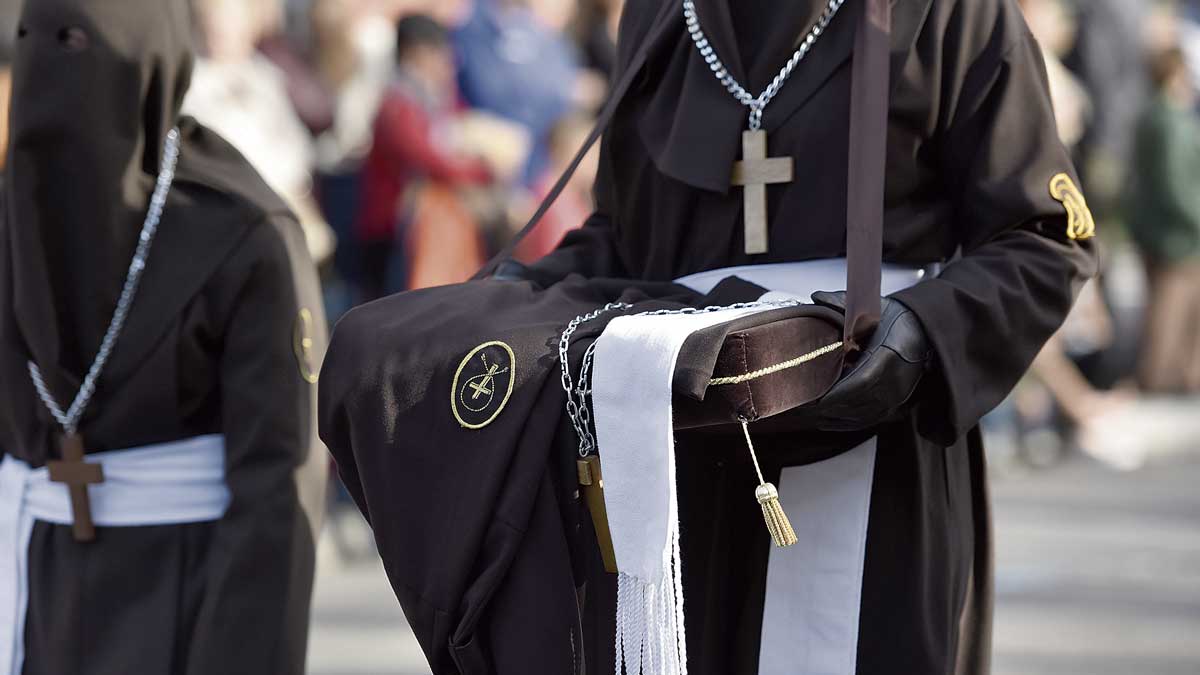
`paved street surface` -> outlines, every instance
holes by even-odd
[[[993,482],[998,550],[997,609],[995,637],[995,675],[1197,675],[1200,671],[1200,434],[1179,424],[1170,451],[1151,455],[1137,471],[1120,472],[1082,455],[1044,470],[1001,469]],[[371,561],[348,566],[339,563],[328,540],[324,542],[315,605],[310,667],[312,675],[429,675],[422,656],[406,626],[379,566]],[[1163,421],[1149,415],[1143,420],[1147,432],[1161,432]],[[1179,451],[1180,441],[1191,451]]]

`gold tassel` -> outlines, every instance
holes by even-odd
[[[774,542],[777,547],[787,547],[798,543],[798,538],[780,502],[777,489],[773,484],[766,482],[761,471],[749,432],[748,421],[742,419],[742,426],[760,484],[756,490],[756,498],[762,509],[764,519],[769,532]]]
[[[770,483],[763,483],[756,490],[756,497],[761,507],[766,524],[774,542],[777,547],[788,547],[797,543],[798,539],[788,518],[781,505],[776,487]]]

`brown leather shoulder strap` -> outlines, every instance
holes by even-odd
[[[890,66],[891,0],[862,0],[866,3],[857,33],[852,64],[847,215],[847,305],[844,343],[847,352],[857,352],[878,325],[881,309],[882,233],[883,229]]]

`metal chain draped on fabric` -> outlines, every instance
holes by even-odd
[[[824,11],[801,42],[792,56],[762,93],[755,97],[735,79],[722,62],[702,30],[693,0],[683,0],[682,5],[687,28],[693,41],[720,84],[742,104],[750,109],[749,129],[753,131],[760,130],[763,112],[768,103],[776,96],[799,63],[805,58],[846,0],[829,0]]]
[[[116,344],[124,325],[136,294],[173,180],[179,153],[180,133],[177,128],[170,131],[165,141],[160,170],[134,254],[117,304],[96,356],[69,408],[65,412],[50,391],[37,364],[32,361],[27,362],[30,376],[38,395],[57,421],[69,435],[76,433],[82,415],[95,391],[99,377]]]
[[[592,427],[591,413],[589,408],[590,378],[595,347],[594,341],[584,353],[578,384],[574,382],[570,372],[568,354],[571,338],[580,326],[610,312],[630,309],[632,305],[626,303],[614,302],[585,315],[578,316],[570,322],[560,337],[559,348],[562,387],[567,395],[566,411],[580,439],[579,456],[586,457],[596,450],[596,442]],[[690,315],[747,309],[774,309],[798,306],[804,304],[799,300],[743,302],[726,306],[710,306],[703,308],[689,308],[647,311],[632,316]]]

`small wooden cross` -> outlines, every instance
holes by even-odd
[[[95,537],[95,528],[92,518],[87,486],[104,482],[102,467],[98,464],[84,462],[84,448],[81,436],[74,433],[68,433],[63,436],[60,448],[61,460],[47,462],[51,482],[67,484],[69,490],[73,513],[73,531],[75,540],[79,542],[92,541]]]
[[[770,184],[790,183],[794,178],[794,162],[792,157],[767,157],[767,132],[760,130],[748,130],[743,132],[743,159],[734,164],[731,185],[744,187],[745,251],[749,256],[768,252],[768,244],[766,186]]]

